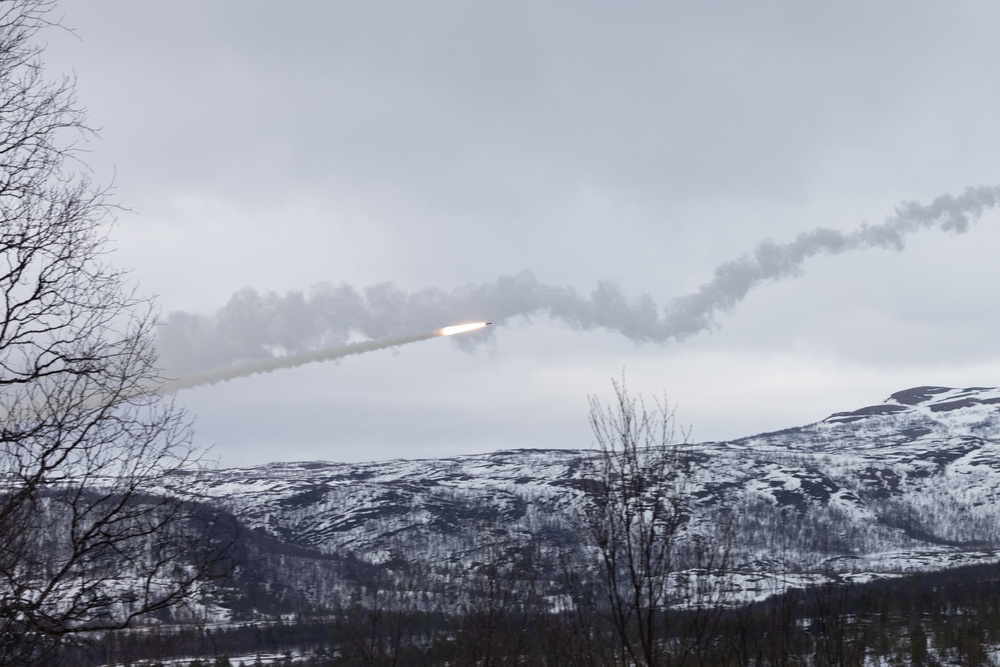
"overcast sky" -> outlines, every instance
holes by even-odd
[[[205,323],[245,287],[276,303],[321,303],[314,296],[390,283],[413,310],[379,324],[394,334],[443,310],[418,311],[430,287],[445,301],[523,274],[545,289],[573,290],[583,301],[608,280],[633,304],[646,297],[661,310],[713,280],[717,267],[751,256],[762,241],[787,244],[820,226],[843,232],[884,224],[902,201],[928,202],[973,186],[1000,184],[999,4],[992,2],[631,2],[310,2],[63,0],[57,9],[76,36],[49,31],[45,58],[52,73],[75,72],[80,101],[101,133],[86,159],[99,181],[114,181],[125,211],[114,231],[116,265],[131,268],[143,291],[157,295],[165,321]],[[726,439],[813,422],[835,412],[881,401],[895,391],[922,384],[1000,385],[999,214],[992,208],[962,235],[931,227],[909,233],[903,251],[878,247],[806,256],[796,271],[754,285],[733,308],[715,313],[707,331],[661,342],[637,342],[604,323],[590,329],[549,311],[480,313],[496,325],[461,342],[444,338],[181,392],[177,397],[196,417],[197,436],[227,466],[281,460],[362,460],[440,456],[505,448],[589,446],[587,396],[611,397],[611,378],[624,374],[634,393],[666,394],[696,441]],[[235,350],[260,338],[260,322],[246,316],[244,330],[228,330]],[[255,306],[245,291],[239,307]]]

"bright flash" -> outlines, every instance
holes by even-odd
[[[472,331],[484,328],[491,323],[486,322],[476,322],[478,323],[473,323],[450,326],[445,327],[438,330],[438,335],[443,336],[448,336]]]

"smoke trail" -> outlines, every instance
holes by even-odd
[[[868,248],[903,249],[906,235],[935,226],[944,231],[962,233],[989,208],[995,208],[1000,200],[1000,186],[968,187],[960,196],[942,195],[926,205],[905,201],[880,225],[865,224],[848,233],[821,227],[801,234],[791,242],[780,244],[767,238],[751,253],[716,267],[712,279],[695,292],[673,300],[662,309],[646,294],[629,300],[613,282],[600,282],[593,293],[584,297],[571,288],[540,284],[529,271],[499,278],[496,282],[464,286],[448,292],[431,288],[408,294],[388,282],[368,287],[361,292],[348,285],[319,285],[307,295],[296,291],[283,296],[246,289],[235,294],[226,306],[209,316],[179,312],[171,313],[160,333],[161,360],[173,372],[205,369],[249,359],[268,359],[278,352],[300,353],[343,344],[354,331],[374,340],[420,330],[451,321],[482,320],[500,321],[543,313],[576,329],[606,328],[637,342],[665,342],[692,336],[713,326],[719,316],[733,309],[750,291],[765,281],[797,275],[806,259],[821,253],[833,255]]]
[[[247,362],[205,372],[187,375],[180,378],[162,383],[157,389],[158,393],[169,395],[185,389],[212,384],[260,373],[267,373],[275,370],[291,368],[314,362],[326,361],[403,345],[443,335],[440,329],[424,333],[378,340],[360,342],[343,346]]]

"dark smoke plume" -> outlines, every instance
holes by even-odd
[[[600,282],[592,293],[583,296],[571,288],[540,284],[528,270],[490,283],[468,285],[449,291],[431,288],[407,294],[389,282],[358,289],[346,284],[315,286],[308,294],[293,291],[285,295],[261,294],[248,288],[236,293],[224,307],[210,316],[175,311],[168,316],[159,337],[162,362],[169,372],[183,373],[285,354],[296,354],[344,345],[353,334],[377,340],[468,321],[502,322],[516,317],[543,314],[579,330],[601,328],[616,331],[634,341],[661,343],[694,335],[715,325],[719,316],[733,309],[749,292],[763,282],[797,275],[806,259],[821,253],[834,255],[867,248],[903,249],[906,236],[916,231],[934,227],[959,234],[1000,200],[1000,186],[970,187],[959,196],[943,195],[926,205],[906,201],[881,225],[863,225],[849,233],[821,227],[801,234],[790,242],[781,244],[767,239],[751,253],[716,267],[712,279],[695,292],[675,299],[661,309],[646,293],[630,300],[613,282]]]

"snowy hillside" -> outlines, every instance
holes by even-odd
[[[689,445],[684,498],[690,515],[687,531],[711,538],[731,529],[734,562],[746,577],[780,587],[820,576],[859,579],[914,570],[933,570],[966,563],[997,560],[1000,543],[1000,389],[921,387],[895,393],[882,404],[834,414],[815,424],[734,440]],[[229,508],[247,527],[256,566],[245,569],[271,590],[303,591],[311,603],[323,606],[344,605],[354,580],[361,580],[379,568],[421,579],[429,604],[446,602],[457,578],[495,553],[531,550],[541,568],[555,569],[560,556],[581,546],[580,516],[592,475],[588,450],[513,450],[443,459],[350,464],[321,462],[287,463],[212,471],[196,484],[194,491],[201,499]]]

